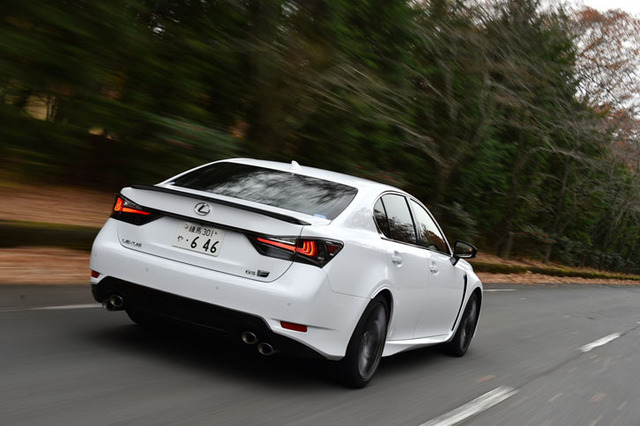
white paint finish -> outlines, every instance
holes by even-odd
[[[387,278],[392,283],[403,283],[396,286],[392,291],[394,303],[394,312],[391,324],[390,338],[394,340],[407,340],[418,337],[427,337],[414,335],[416,327],[427,302],[427,294],[429,274],[428,267],[427,251],[419,247],[390,240],[381,240],[387,254]],[[397,264],[396,258],[401,258],[401,264]]]
[[[460,407],[445,414],[420,425],[421,426],[452,426],[460,423],[486,410],[516,394],[519,390],[505,386],[501,386],[483,395]]]
[[[195,213],[195,207],[199,199],[176,195],[130,188],[123,188],[121,194],[139,205],[184,217],[185,221],[166,215],[143,226],[139,226],[111,219],[117,226],[118,238],[123,247],[167,259],[250,279],[254,281],[272,282],[286,272],[291,263],[261,255],[253,246],[248,238],[242,233],[230,230],[236,228],[264,235],[288,236],[295,237],[300,235],[303,226],[289,223],[259,214],[227,206],[211,203],[211,212],[206,218],[206,226],[224,234],[224,239],[219,243],[216,257],[174,246],[174,238],[188,218],[196,226],[204,221]],[[261,278],[255,275],[249,275],[246,271],[258,271],[269,271],[268,277]],[[140,245],[123,244],[124,240],[134,242]],[[216,225],[223,224],[231,228],[225,230]],[[209,194],[205,192],[199,192],[203,197]],[[200,240],[208,238],[203,236]]]
[[[602,346],[620,337],[622,335],[619,333],[613,333],[595,341],[588,344],[580,348],[580,351],[584,352],[584,353],[588,352],[597,347]]]
[[[358,321],[371,298],[383,290],[390,292],[393,303],[388,339],[402,341],[400,345],[391,344],[383,355],[445,341],[456,331],[451,329],[460,307],[476,289],[482,290],[482,284],[470,265],[462,259],[452,266],[450,256],[442,256],[439,264],[430,261],[435,255],[420,245],[389,242],[378,233],[373,216],[373,205],[382,194],[394,193],[402,197],[410,196],[397,188],[350,176],[301,166],[294,174],[328,180],[358,188],[357,196],[334,221],[273,207],[206,193],[207,196],[275,213],[283,213],[309,222],[304,226],[290,223],[229,205],[213,205],[207,220],[213,228],[224,230],[225,234],[217,257],[173,247],[173,241],[181,221],[201,222],[194,209],[203,193],[173,186],[174,177],[160,184],[167,192],[128,188],[122,189],[122,195],[143,206],[167,213],[164,217],[140,226],[109,219],[94,241],[90,267],[102,275],[89,281],[99,287],[104,277],[113,276],[125,281],[182,297],[216,305],[262,318],[272,331],[302,343],[330,359],[342,359]],[[343,242],[343,249],[324,268],[262,255],[251,243],[244,233],[288,238],[322,239]],[[291,172],[291,164],[245,159],[234,159],[225,161]],[[308,331],[303,333],[281,328],[280,320],[307,325]],[[437,266],[443,283],[429,282],[429,266]],[[268,278],[259,278],[250,272],[258,270],[271,272]],[[464,273],[467,277],[467,291],[463,301]],[[434,316],[429,318],[420,316],[426,311]],[[123,245],[123,239],[139,245]],[[396,266],[393,256],[402,260]],[[418,323],[426,326],[416,331]]]
[[[387,340],[384,348],[383,357],[390,356],[407,350],[431,346],[447,342],[451,339],[454,333],[453,330],[447,334],[429,337],[404,340]]]
[[[123,248],[110,234],[100,232],[94,243],[90,267],[110,276],[110,271],[116,271],[120,279],[167,293],[220,306],[261,317],[274,332],[291,338],[309,346],[327,358],[338,359],[343,357],[353,330],[369,300],[332,291],[325,270],[311,265],[295,262],[283,276],[268,285],[257,285],[255,280],[217,272]],[[281,320],[309,326],[305,333],[281,328]],[[92,285],[100,285],[98,280],[91,279]]]
[[[429,274],[429,281],[426,293],[426,303],[414,335],[416,338],[441,335],[450,333],[459,314],[459,310],[464,297],[464,281],[465,271],[453,265],[450,261],[450,256],[427,250],[429,264],[435,266],[438,272]]]

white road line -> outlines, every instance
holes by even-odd
[[[516,291],[516,289],[485,289],[484,292],[509,292]]]
[[[602,346],[620,337],[622,335],[619,333],[613,333],[586,345],[580,348],[580,352],[581,351],[585,353],[588,352],[597,347]]]
[[[57,306],[40,307],[32,308],[27,309],[29,310],[62,310],[81,309],[96,308],[100,308],[101,306],[100,304],[94,303],[92,304],[67,305]]]
[[[486,410],[516,394],[519,390],[505,386],[501,386],[483,395],[460,407],[445,414],[420,425],[421,426],[452,426],[460,423]]]
[[[29,307],[17,308],[0,308],[0,313],[15,312],[35,311],[50,310],[70,310],[79,309],[100,308],[102,305],[95,303],[93,304],[85,304],[71,305],[53,306],[39,307],[35,307],[27,308]]]

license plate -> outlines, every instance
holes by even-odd
[[[209,227],[194,223],[186,222],[182,222],[178,227],[173,242],[173,246],[213,256],[217,256],[220,252],[225,233],[224,231],[215,228]]]

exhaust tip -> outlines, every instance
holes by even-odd
[[[262,342],[260,344],[259,342],[257,349],[260,354],[265,356],[269,356],[273,355],[277,352],[270,343]]]
[[[103,308],[107,310],[108,311],[115,311],[122,310],[124,305],[124,299],[119,295],[112,295],[105,299],[102,304]]]
[[[241,338],[244,343],[249,345],[253,345],[257,343],[258,340],[256,335],[252,332],[248,331],[245,331],[241,333]]]

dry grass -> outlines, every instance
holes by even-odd
[[[115,194],[81,188],[26,185],[4,178],[0,185],[0,197],[3,201],[0,205],[0,220],[13,220],[78,225],[98,227],[102,226],[110,214]],[[89,252],[58,248],[38,247],[0,249],[0,284],[89,284]]]
[[[0,205],[0,220],[13,220],[80,225],[99,227],[103,225],[110,213],[115,198],[114,194],[107,193],[72,187],[42,187],[29,185],[15,184],[6,184],[0,185],[0,197],[3,201]]]
[[[57,248],[32,247],[24,248],[0,249],[0,284],[89,284],[89,252]]]

